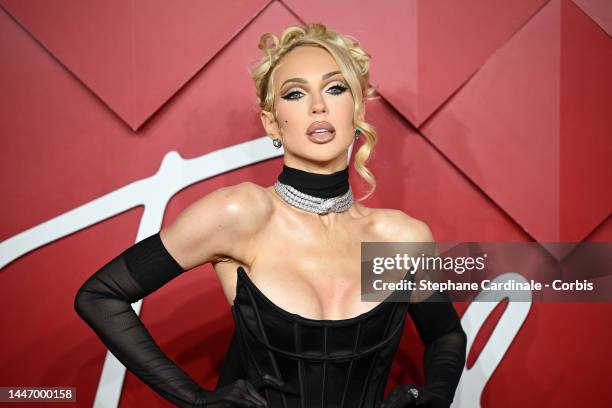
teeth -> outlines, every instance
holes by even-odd
[[[329,132],[328,130],[324,129],[319,129],[317,130],[316,130],[312,133],[320,133]]]

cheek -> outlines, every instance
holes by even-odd
[[[340,97],[335,100],[335,106],[338,112],[342,112],[343,115],[348,115],[352,117],[354,106],[354,101],[350,93],[346,93]]]
[[[298,121],[300,117],[304,118],[304,114],[295,106],[284,106],[277,111],[277,117],[279,125],[284,128],[289,126],[290,127]]]

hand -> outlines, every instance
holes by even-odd
[[[393,388],[383,402],[380,408],[402,408],[423,407],[436,408],[449,407],[451,403],[447,403],[436,395],[424,389],[413,384],[405,384]]]
[[[379,408],[403,408],[416,407],[416,399],[412,392],[408,391],[411,389],[417,390],[417,393],[420,394],[421,390],[416,386],[412,384],[407,384],[393,387]]]
[[[206,393],[204,407],[207,408],[259,407],[268,407],[267,402],[258,391],[263,387],[270,386],[283,390],[285,386],[284,382],[268,374],[265,374],[249,382],[248,380],[240,379],[217,390]]]

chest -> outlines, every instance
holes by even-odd
[[[277,306],[289,312],[311,319],[339,320],[353,317],[366,312],[376,307],[377,303],[361,301],[361,242],[374,241],[379,239],[373,231],[368,222],[345,223],[332,229],[327,229],[303,222],[292,223],[291,220],[270,225],[258,235],[248,247],[250,262],[231,265],[234,271],[241,265],[247,273],[249,278],[269,300]],[[231,273],[232,279],[223,287],[231,305],[235,296],[236,273]]]

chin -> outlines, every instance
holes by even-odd
[[[346,157],[347,151],[338,149],[330,149],[326,151],[310,152],[302,156],[307,160],[318,163],[323,163],[332,162],[340,157]]]
[[[306,144],[302,144],[294,150],[290,150],[292,154],[313,162],[320,163],[331,162],[339,157],[339,156],[346,157],[352,141],[348,142],[336,139],[322,144],[313,143],[308,140]]]

